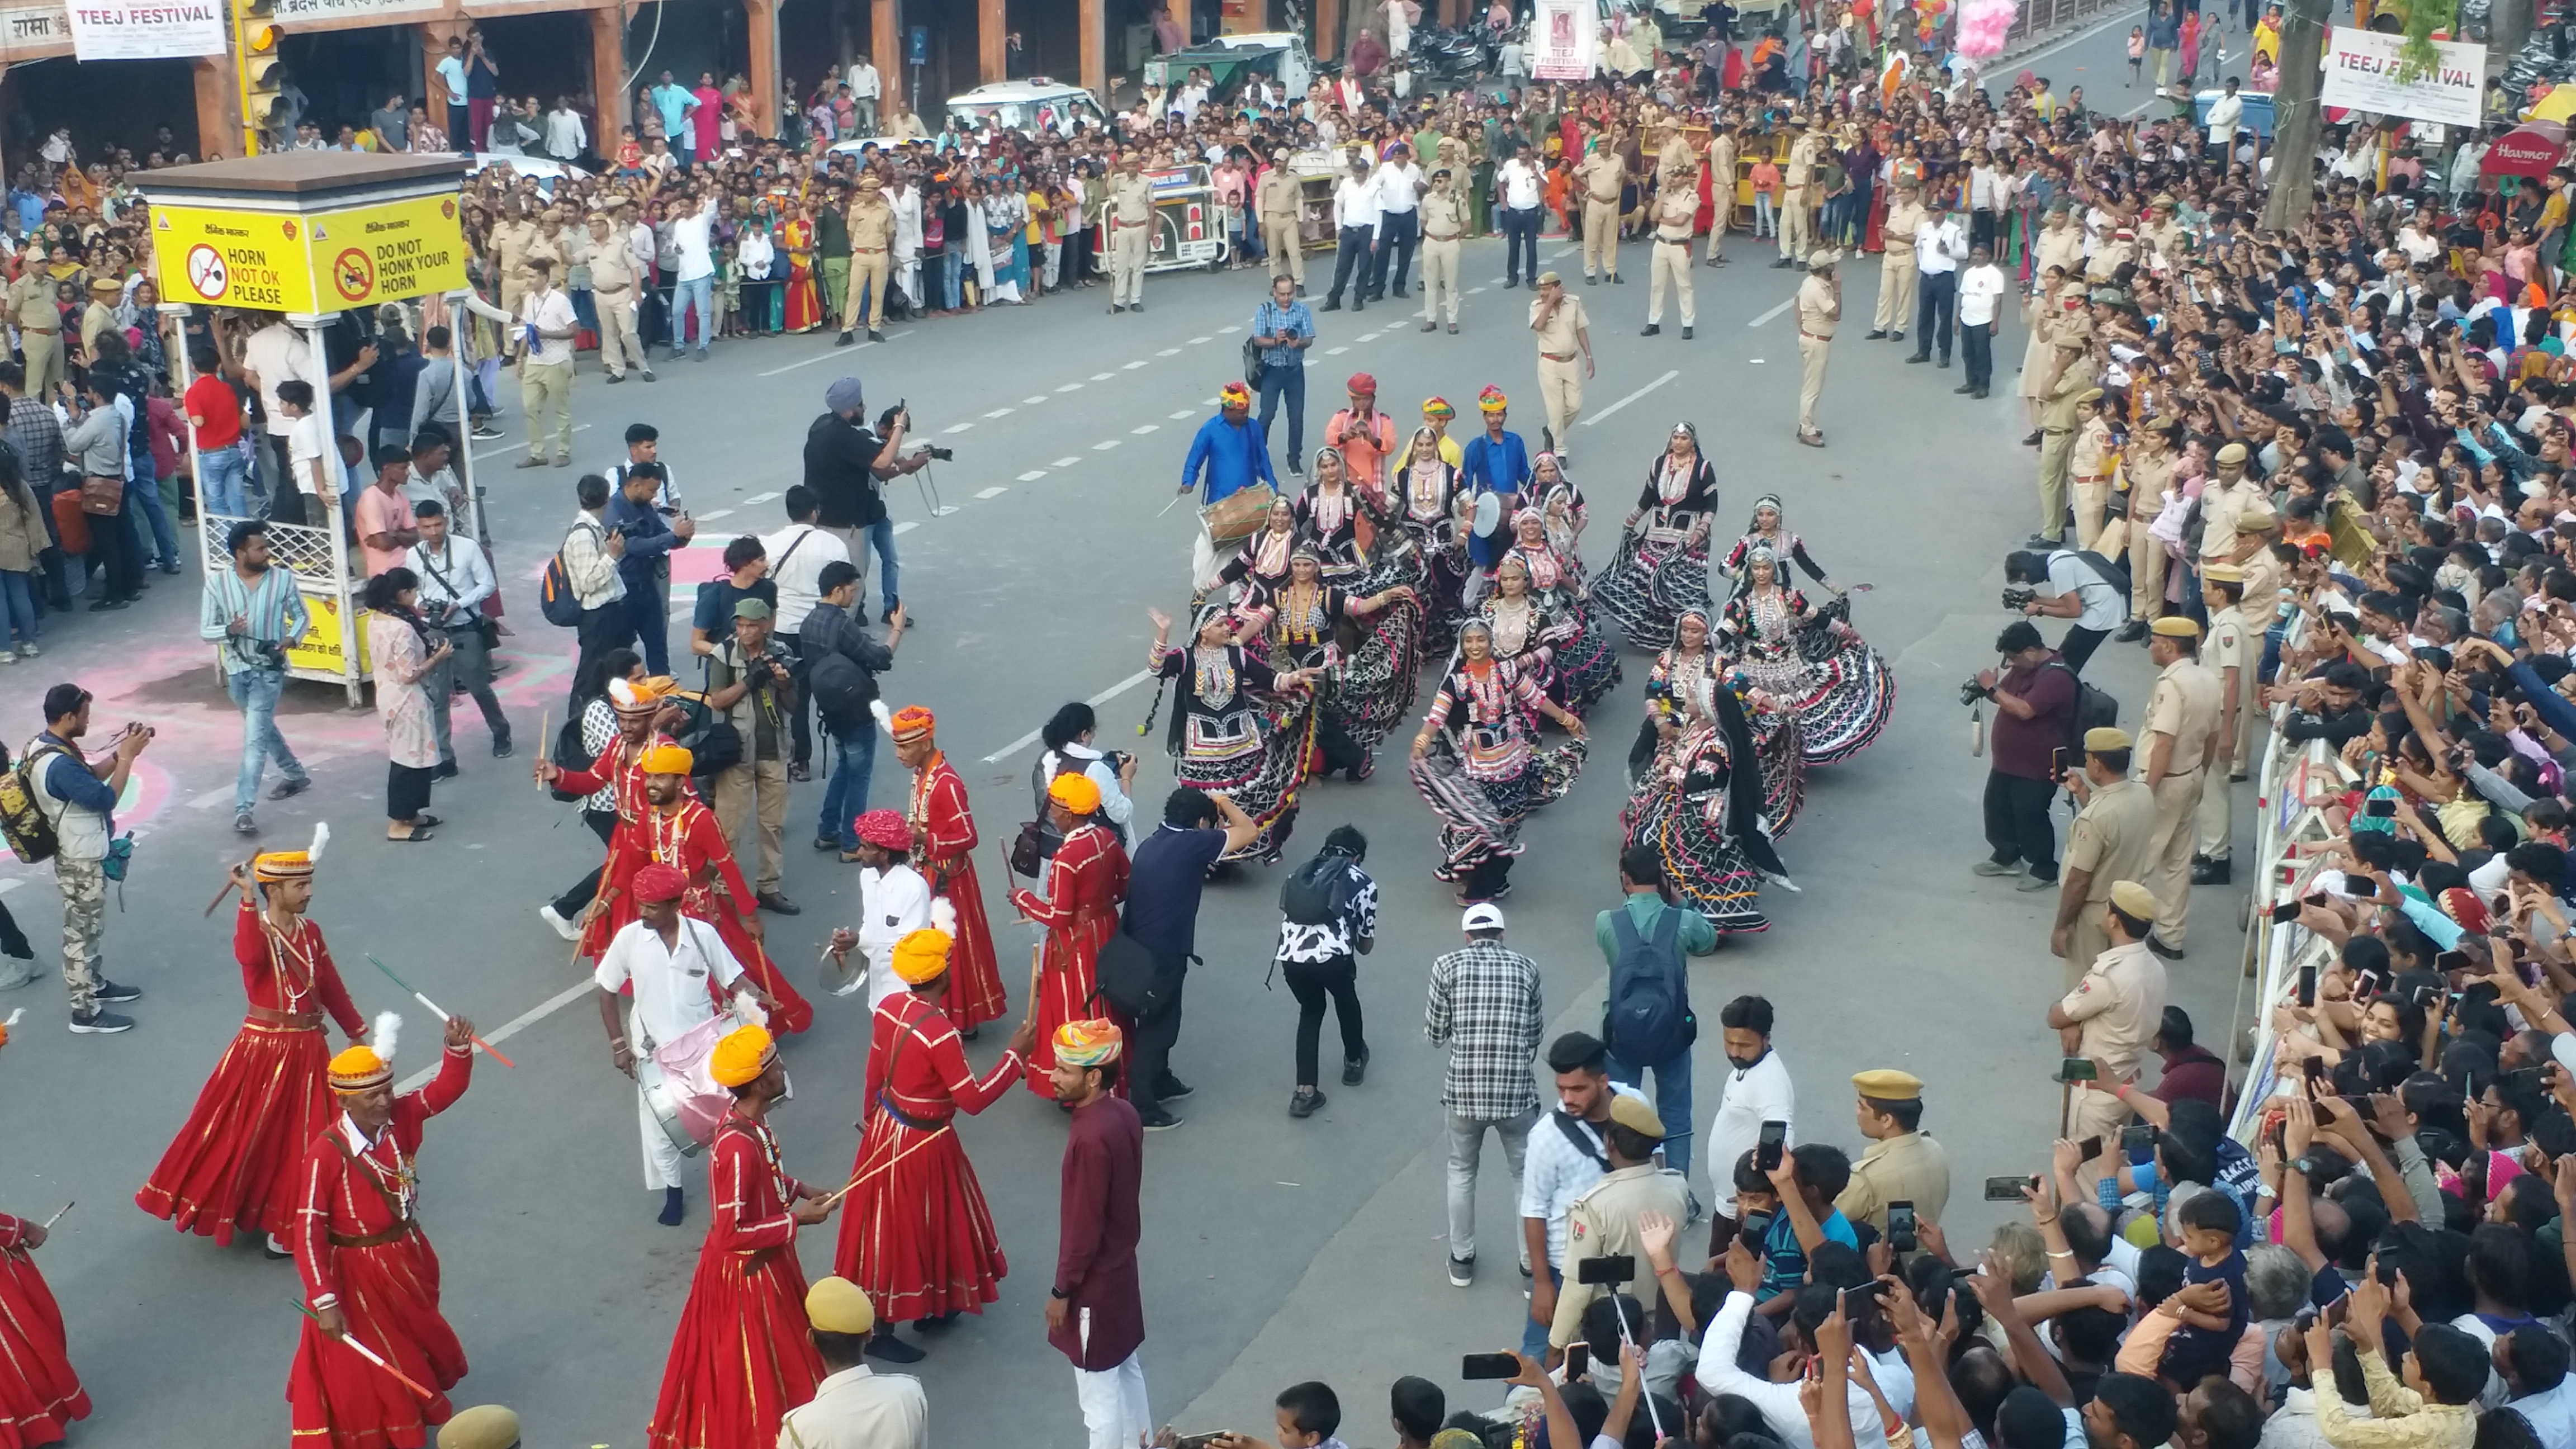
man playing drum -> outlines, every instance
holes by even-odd
[[[683,915],[679,903],[688,883],[678,870],[657,862],[638,869],[632,880],[639,916],[613,936],[595,971],[599,1007],[617,1069],[637,1080],[646,1185],[665,1193],[659,1221],[666,1226],[679,1225],[683,1217],[682,1148],[657,1111],[650,1092],[661,1076],[653,1061],[653,1051],[676,1041],[717,1016],[720,991],[729,993],[745,972],[712,925]]]
[[[1279,492],[1261,426],[1250,418],[1251,391],[1245,383],[1233,380],[1221,387],[1219,414],[1201,424],[1185,460],[1178,494],[1204,488],[1201,510],[1203,532],[1194,549],[1193,580],[1211,578],[1218,548],[1241,540],[1257,528]]]

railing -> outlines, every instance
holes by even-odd
[[[2255,776],[2254,875],[2250,883],[2249,927],[2237,1000],[2227,1040],[2229,1063],[2239,1086],[2230,1132],[2250,1149],[2271,1099],[2279,1091],[2273,1027],[2274,1008],[2294,1000],[2300,968],[2329,966],[2337,953],[2334,944],[2296,922],[2274,923],[2273,907],[2300,897],[2316,848],[2331,834],[2322,820],[2323,804],[2350,789],[2353,778],[2332,745],[2322,740],[2296,744],[2283,740],[2278,730],[2289,708],[2276,705]],[[2305,620],[2294,616],[2286,646],[2305,633]],[[2235,1052],[2245,1042],[2245,1056]]]
[[[2140,8],[2141,24],[2145,11],[2132,0],[2023,0],[2018,15],[2006,33],[2006,45],[2008,49],[2035,37],[2097,17],[2104,12],[2125,7]]]

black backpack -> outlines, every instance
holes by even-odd
[[[2088,682],[2061,659],[2051,661],[2040,667],[2064,670],[2074,680],[2076,692],[2073,707],[2068,716],[2067,733],[2067,757],[2071,768],[2079,766],[2084,756],[2084,738],[2091,729],[2116,727],[2121,709],[2116,698]]]
[[[581,711],[575,711],[558,728],[549,758],[559,769],[570,771],[588,770],[593,761],[584,748]],[[587,798],[581,794],[567,792],[558,785],[549,786],[549,792],[556,801],[569,802]]]
[[[1643,1066],[1671,1061],[1696,1041],[1696,1022],[1687,1005],[1687,977],[1678,944],[1681,909],[1669,905],[1658,919],[1652,940],[1639,936],[1624,904],[1611,912],[1618,955],[1611,968],[1604,1012],[1604,1040],[1612,1052],[1625,1061]]]
[[[1290,923],[1309,926],[1328,926],[1340,921],[1349,902],[1348,855],[1327,849],[1295,869],[1282,884],[1280,906],[1284,919]]]

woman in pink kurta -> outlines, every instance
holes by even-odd
[[[364,593],[366,641],[378,712],[384,723],[389,760],[387,838],[399,841],[425,841],[438,818],[424,813],[439,760],[425,679],[450,656],[453,647],[442,637],[434,649],[427,646],[428,631],[415,606],[419,580],[408,568],[394,567],[368,580]]]

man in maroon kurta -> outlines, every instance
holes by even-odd
[[[1073,1360],[1090,1449],[1126,1449],[1152,1428],[1138,1348],[1144,1336],[1136,1254],[1140,1231],[1142,1125],[1134,1106],[1114,1092],[1124,1042],[1117,1026],[1105,1020],[1067,1022],[1054,1033],[1053,1087],[1058,1100],[1072,1108],[1061,1178],[1059,1259],[1046,1311],[1049,1342]]]

